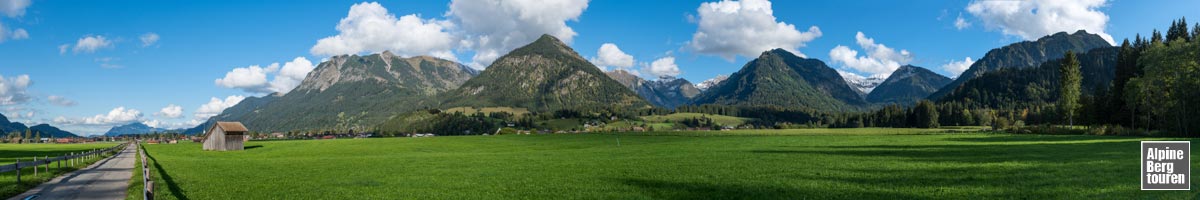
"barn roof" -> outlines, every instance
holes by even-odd
[[[216,122],[216,126],[220,127],[223,130],[227,132],[247,132],[248,130],[242,123],[238,122]]]

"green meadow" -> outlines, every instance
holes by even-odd
[[[14,163],[18,158],[22,161],[30,161],[34,157],[41,159],[45,156],[53,157],[60,156],[73,152],[78,153],[95,149],[102,149],[112,147],[118,145],[118,143],[97,143],[75,144],[7,144],[0,144],[0,165],[8,165]],[[51,173],[46,173],[43,168],[39,168],[37,176],[33,175],[34,171],[31,167],[21,171],[22,183],[16,183],[16,172],[10,172],[0,173],[0,198],[6,198],[17,195],[57,176],[87,166],[85,165],[78,165],[74,167],[68,167],[58,168],[56,164],[52,164],[50,168]],[[87,160],[86,163],[90,163],[99,159]]]
[[[1198,197],[1194,191],[1139,191],[1139,140],[1178,140],[1174,138],[1152,138],[1066,135],[1017,135],[974,132],[961,133],[940,129],[902,129],[868,128],[864,129],[818,129],[592,134],[523,135],[272,141],[250,141],[244,151],[222,152],[204,151],[195,143],[144,145],[149,154],[158,199],[579,199],[952,199],[973,198],[996,199],[1182,199]]]

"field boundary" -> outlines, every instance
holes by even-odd
[[[147,200],[151,200],[154,198],[153,191],[153,185],[154,181],[151,179],[150,172],[149,168],[147,163],[149,162],[145,153],[144,146],[143,147],[140,142],[137,145],[137,149],[138,155],[141,160],[141,167],[143,187],[142,193],[143,199]]]
[[[67,167],[83,164],[83,160],[87,160],[97,158],[102,154],[120,150],[130,143],[123,143],[113,147],[81,152],[78,154],[72,153],[62,156],[50,158],[48,156],[44,156],[42,160],[37,160],[35,156],[32,161],[22,162],[18,161],[12,164],[0,166],[0,173],[15,171],[16,175],[17,183],[21,183],[21,169],[29,168],[33,168],[36,176],[38,168],[44,167],[46,173],[50,173],[50,165],[57,163],[57,168],[62,168],[65,160]]]

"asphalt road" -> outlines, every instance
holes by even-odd
[[[136,153],[133,145],[129,145],[118,154],[114,156],[97,162],[83,169],[60,176],[22,194],[8,200],[38,199],[125,199],[127,187],[132,176],[135,165]]]

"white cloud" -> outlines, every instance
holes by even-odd
[[[1107,0],[1027,0],[1025,1],[974,1],[966,7],[967,11],[981,20],[987,28],[1000,30],[1003,34],[1008,35],[1018,36],[1026,40],[1032,40],[1059,32],[1074,32],[1078,30],[1085,30],[1099,35],[1111,44],[1115,42],[1105,31],[1109,17],[1098,8],[1106,6]]]
[[[55,118],[54,118],[52,122],[56,124],[74,124],[78,123],[77,121],[69,119],[63,116],[59,116]]]
[[[958,30],[962,30],[970,27],[972,24],[968,22],[962,17],[961,12],[957,17],[954,23],[954,25]]]
[[[242,68],[236,68],[226,73],[224,77],[214,81],[215,84],[222,87],[241,89],[244,91],[252,93],[269,93],[278,92],[282,94],[289,92],[300,84],[310,71],[315,68],[312,62],[303,57],[297,57],[290,62],[286,62],[282,67],[277,63],[273,63],[266,68],[255,65]],[[273,79],[268,80],[268,76],[272,76]]]
[[[472,62],[467,65],[480,69],[489,64],[503,54],[516,48],[534,41],[543,34],[550,34],[569,44],[577,34],[572,28],[566,25],[566,21],[576,21],[588,6],[588,0],[567,0],[545,1],[511,0],[455,0],[450,3],[450,8],[446,15],[460,27],[464,35],[461,46],[475,51]]]
[[[907,64],[912,61],[913,56],[906,50],[901,50],[897,51],[882,44],[875,43],[874,39],[866,37],[861,31],[856,34],[856,42],[864,51],[864,56],[858,56],[858,51],[850,49],[849,47],[838,45],[830,51],[830,56],[833,63],[840,63],[859,72],[868,73],[875,75],[888,75],[902,65]]]
[[[90,117],[84,118],[81,122],[85,124],[98,125],[112,125],[123,124],[135,121],[137,121],[142,118],[142,113],[135,109],[128,109],[122,106],[115,108],[106,114],[101,114]]]
[[[103,68],[113,69],[117,68],[121,68],[124,66],[117,64],[115,64],[115,62],[120,60],[120,58],[108,57],[101,57],[99,58],[95,58],[94,61],[98,63]]]
[[[677,65],[675,63],[675,58],[671,56],[660,58],[650,63],[647,69],[645,69],[649,74],[658,77],[674,77],[680,74],[681,72]]]
[[[226,97],[224,100],[214,97],[212,97],[208,103],[202,105],[195,110],[194,116],[198,119],[206,119],[213,116],[220,114],[224,110],[235,105],[241,101],[246,97],[238,95],[236,95]]]
[[[817,26],[812,26],[805,32],[798,31],[794,25],[776,21],[770,2],[766,0],[749,0],[735,1],[723,0],[719,2],[704,2],[697,10],[699,16],[697,20],[698,28],[691,41],[687,43],[687,48],[703,54],[718,55],[730,61],[738,55],[752,58],[767,50],[781,48],[805,58],[805,56],[796,49],[803,46],[807,43],[823,35]]]
[[[0,3],[0,13],[3,13],[7,16],[13,18],[23,16],[27,7],[31,5],[31,0],[2,0]]]
[[[635,62],[633,56],[627,54],[618,48],[615,44],[609,43],[603,43],[597,52],[597,57],[591,59],[591,62],[602,69],[604,69],[609,66],[621,68],[628,68],[633,66]]]
[[[53,95],[51,95],[47,97],[47,98],[50,103],[54,105],[63,106],[74,106],[78,104],[74,101],[61,96]]]
[[[83,52],[88,53],[92,53],[99,49],[112,47],[112,42],[103,36],[86,36],[79,39],[73,48],[73,52],[78,53]]]
[[[975,61],[970,57],[967,57],[963,60],[959,61],[955,60],[951,60],[951,61],[941,66],[941,68],[951,75],[951,77],[956,77],[969,68]]]
[[[140,39],[143,47],[147,47],[155,44],[160,38],[161,37],[157,34],[152,32],[144,34],[140,37]]]
[[[0,105],[12,105],[25,103],[31,100],[31,96],[27,92],[27,88],[33,83],[29,76],[24,74],[13,77],[5,77],[0,73]]]
[[[160,110],[159,112],[155,113],[156,116],[160,116],[168,118],[178,118],[182,117],[182,113],[183,113],[182,107],[174,104],[170,104],[165,107],[161,109]]]
[[[255,93],[265,93],[270,91],[266,89],[268,85],[267,74],[267,69],[261,67],[257,65],[254,65],[242,68],[236,68],[231,71],[227,72],[223,78],[214,80],[216,85],[228,88],[235,88],[242,89],[248,92]]]
[[[445,59],[455,60],[451,50],[458,44],[458,39],[446,30],[454,25],[445,21],[421,19],[419,15],[411,14],[397,18],[381,5],[375,2],[365,2],[351,6],[349,13],[339,23],[336,28],[340,34],[321,39],[310,50],[311,54],[329,56],[333,55],[354,54],[365,52],[377,52],[388,51],[403,56],[429,55]]]
[[[60,53],[61,54],[65,54],[70,47],[70,44],[63,44],[58,46]]]

